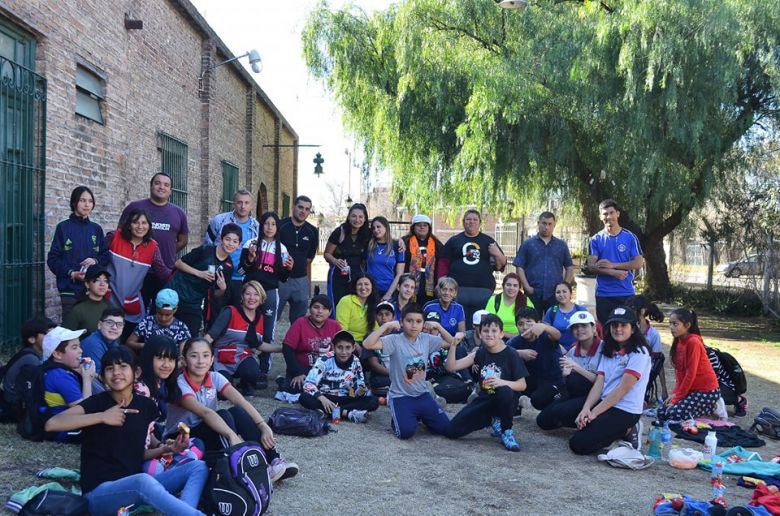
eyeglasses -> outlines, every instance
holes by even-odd
[[[123,321],[106,320],[102,320],[101,322],[110,328],[122,328],[125,326],[125,322]]]

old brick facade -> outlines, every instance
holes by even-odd
[[[68,199],[71,189],[82,183],[93,189],[97,201],[93,218],[107,230],[115,228],[121,211],[128,201],[148,196],[149,178],[161,168],[160,132],[187,144],[187,213],[191,230],[190,245],[200,243],[209,217],[222,209],[222,161],[226,161],[240,168],[238,186],[248,186],[257,197],[263,191],[263,204],[281,213],[284,198],[296,196],[297,162],[295,149],[272,147],[276,144],[296,144],[299,137],[272,102],[237,61],[207,72],[201,88],[198,80],[204,68],[234,57],[188,0],[6,0],[0,3],[0,20],[32,35],[36,42],[35,71],[48,80],[47,105],[45,195],[46,233],[49,239],[57,222],[69,215]],[[104,125],[75,114],[77,65],[100,77],[105,96],[101,109]],[[59,318],[59,305],[53,275],[47,273],[45,291],[47,315]],[[125,18],[143,21],[143,29],[126,29]]]

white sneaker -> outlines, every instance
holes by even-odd
[[[728,421],[728,415],[724,399],[721,396],[717,401],[715,407],[715,413],[720,421]]]
[[[348,415],[348,420],[357,423],[366,423],[368,419],[368,411],[364,410],[351,410]]]
[[[299,468],[297,464],[293,462],[290,462],[280,457],[275,458],[269,466],[268,470],[272,483],[288,478],[294,477],[298,472]]]

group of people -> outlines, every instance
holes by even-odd
[[[273,212],[251,217],[251,195],[246,189],[235,192],[233,210],[212,218],[202,245],[177,258],[189,242],[185,212],[169,202],[171,179],[160,172],[151,178],[149,198],[131,203],[108,236],[89,218],[96,201],[88,187],[76,187],[71,197],[71,216],[57,226],[48,259],[62,298],[63,325],[39,317],[27,322],[22,331],[26,348],[10,361],[3,383],[5,404],[19,403],[20,392],[15,387],[24,367],[36,367],[43,386],[42,410],[48,439],[82,444],[82,488],[93,514],[105,514],[138,502],[168,513],[195,514],[207,474],[202,454],[251,439],[265,447],[272,481],[295,476],[299,466],[279,456],[273,431],[247,398],[267,386],[272,353],[282,353],[286,374],[277,378],[277,399],[293,402],[335,418],[363,424],[380,405],[388,405],[394,434],[403,440],[412,437],[421,421],[433,433],[455,439],[486,427],[510,451],[520,450],[512,422],[522,411],[521,395],[538,410],[537,425],[546,430],[567,426],[575,429],[569,444],[574,453],[591,454],[621,438],[640,448],[642,414],[654,359],[664,359],[658,334],[646,319],[663,320],[658,308],[633,292],[632,272],[643,264],[637,237],[619,226],[619,209],[611,199],[600,204],[604,229],[592,238],[588,267],[597,277],[597,319],[573,300],[573,264],[566,242],[554,237],[555,215],[546,211],[538,218],[538,233],[522,244],[514,261],[516,272],[505,274],[498,294],[494,272],[505,269],[507,258],[494,240],[482,232],[480,212],[468,209],[463,216],[464,231],[442,243],[432,232],[431,218],[415,214],[407,236],[394,241],[386,217],[369,218],[365,205],[353,204],[345,222],[332,232],[322,255],[330,265],[326,295],[311,292],[311,266],[319,241],[318,229],[306,221],[313,204],[305,195],[295,199],[292,215],[282,220]],[[691,310],[679,309],[671,313],[672,359],[678,380],[658,410],[658,418],[679,420],[711,412],[722,396]],[[275,332],[278,316],[289,302],[290,328],[281,339]],[[450,421],[443,408],[447,401],[466,404]],[[231,402],[228,410],[218,408],[218,398]]]

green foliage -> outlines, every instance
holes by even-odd
[[[522,13],[500,10],[492,0],[406,0],[383,12],[369,16],[354,7],[332,12],[324,2],[310,17],[304,35],[305,57],[313,75],[323,80],[343,109],[345,123],[380,164],[394,171],[394,192],[404,204],[422,209],[437,205],[472,204],[502,215],[516,215],[545,200],[552,191],[578,205],[591,220],[600,199],[614,197],[632,218],[628,228],[637,233],[646,250],[657,249],[662,239],[725,178],[724,158],[761,118],[776,118],[780,32],[780,3],[762,0],[536,1]]]
[[[693,287],[687,287],[680,285],[673,285],[673,304],[701,310],[707,310],[720,315],[731,316],[762,316],[762,303],[758,294],[752,291],[741,289],[717,288],[710,290]]]

